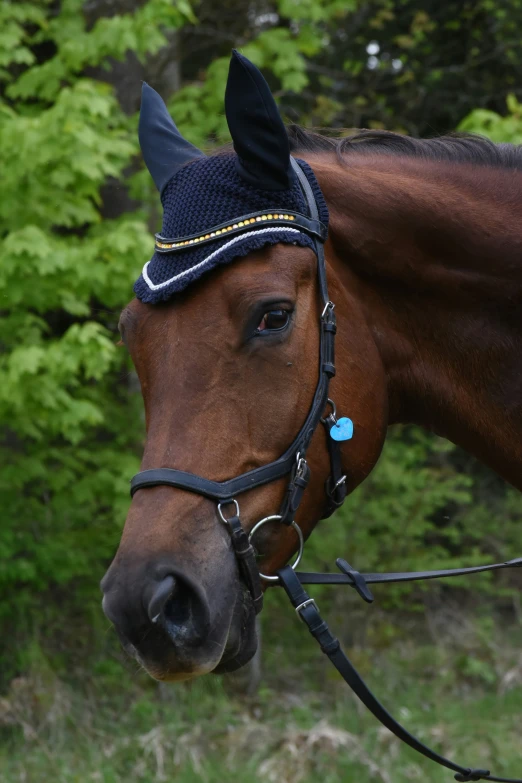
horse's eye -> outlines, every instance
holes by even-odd
[[[290,317],[290,312],[282,309],[275,310],[272,310],[265,313],[255,332],[260,333],[268,331],[278,331],[284,329],[288,324]]]

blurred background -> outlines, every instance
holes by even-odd
[[[152,250],[151,233],[158,228],[159,199],[141,161],[137,141],[137,117],[142,79],[161,92],[183,134],[207,150],[228,140],[222,97],[231,47],[237,47],[263,69],[287,121],[347,134],[353,127],[382,128],[425,137],[459,129],[482,133],[497,141],[522,143],[522,0],[256,0],[4,0],[0,5],[0,410],[0,782],[239,781],[291,783],[450,781],[451,775],[400,746],[344,689],[278,591],[271,591],[262,620],[262,656],[242,674],[173,687],[158,686],[125,657],[101,610],[98,583],[115,551],[129,502],[128,480],[138,468],[144,433],[141,396],[125,347],[118,345],[118,313],[132,296],[132,284]],[[522,775],[522,580],[516,573],[503,572],[438,584],[377,589],[375,605],[363,605],[352,591],[316,589],[313,594],[369,684],[419,738],[461,761],[515,777]],[[362,570],[403,570],[463,566],[509,559],[522,554],[522,505],[520,495],[459,449],[412,426],[392,430],[378,467],[335,517],[321,524],[306,549],[305,570],[330,568],[341,554]]]

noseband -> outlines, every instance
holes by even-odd
[[[223,482],[216,482],[189,472],[165,468],[142,471],[131,479],[131,497],[139,489],[165,485],[186,490],[216,501],[219,517],[228,529],[241,575],[251,595],[256,614],[261,611],[263,602],[262,579],[283,586],[296,611],[320,646],[352,690],[377,719],[402,741],[429,759],[455,772],[455,779],[460,782],[486,780],[502,783],[522,783],[522,779],[493,777],[488,770],[461,766],[436,753],[407,731],[385,708],[372,693],[343,651],[320,614],[316,603],[303,588],[303,584],[350,585],[368,604],[375,600],[368,585],[434,579],[522,566],[522,558],[498,564],[459,569],[418,572],[361,574],[341,558],[335,562],[341,573],[300,573],[295,570],[301,559],[304,546],[303,535],[294,518],[310,478],[310,470],[306,460],[306,453],[314,433],[321,423],[325,428],[330,462],[330,474],[325,486],[326,502],[324,517],[330,516],[343,503],[347,493],[346,476],[343,472],[340,443],[334,436],[339,425],[334,404],[328,394],[330,380],[335,374],[334,344],[336,329],[335,307],[328,295],[324,245],[327,229],[319,220],[318,208],[310,185],[299,164],[291,157],[291,163],[302,189],[310,214],[250,214],[236,220],[229,230],[239,234],[254,220],[263,218],[267,225],[294,227],[312,237],[317,258],[318,281],[321,300],[320,329],[320,372],[311,407],[304,423],[293,442],[281,457],[267,464]],[[299,539],[299,549],[294,563],[281,569],[273,576],[260,574],[251,540],[262,526],[273,521],[278,521],[295,529]],[[279,513],[268,516],[256,523],[248,536],[242,526],[237,495],[287,476],[289,481]],[[167,239],[157,236],[157,249],[169,253],[196,238]],[[213,237],[215,231],[223,231],[223,225],[208,230]],[[235,509],[231,515],[225,513],[227,506]],[[195,240],[204,241],[209,237],[205,235]]]

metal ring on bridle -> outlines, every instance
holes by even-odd
[[[240,512],[238,503],[235,499],[231,499],[231,500],[223,502],[218,503],[217,509],[220,517],[224,524],[228,524],[228,519],[224,517],[223,512],[222,514],[221,507],[224,505],[229,505],[234,502],[235,506],[235,516],[239,517]]]
[[[331,414],[330,414],[335,422],[337,421],[337,413],[335,404],[333,400],[329,398],[327,400],[327,405],[330,405],[332,410]],[[319,420],[324,424],[325,422],[327,417],[323,417]]]
[[[295,521],[292,521],[290,526],[294,528],[299,538],[299,549],[294,562],[291,567],[294,571],[300,563],[303,554],[304,546],[304,539],[302,531]],[[248,538],[250,543],[257,530],[269,521],[281,520],[283,516],[275,514],[265,517],[255,524],[249,534]],[[269,582],[279,582],[279,576],[274,576],[266,575],[260,572],[260,578]]]

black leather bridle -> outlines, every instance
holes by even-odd
[[[335,561],[341,573],[302,573],[294,571],[301,558],[304,543],[302,533],[293,520],[311,476],[305,453],[320,422],[325,427],[330,461],[330,474],[325,487],[327,502],[324,517],[328,516],[343,503],[347,492],[339,442],[330,437],[330,432],[337,423],[335,405],[328,395],[329,383],[335,372],[334,340],[336,330],[335,307],[328,296],[324,245],[327,229],[319,220],[316,202],[310,185],[298,163],[292,157],[291,162],[307,203],[309,215],[294,213],[292,225],[312,237],[317,257],[319,291],[321,296],[319,379],[308,416],[291,446],[277,460],[223,482],[217,482],[182,470],[163,468],[143,471],[135,475],[131,482],[131,495],[143,488],[166,485],[190,491],[216,501],[220,518],[227,525],[241,574],[251,595],[256,613],[261,611],[263,601],[262,580],[272,581],[284,588],[298,614],[320,646],[352,690],[379,721],[401,740],[426,757],[455,772],[455,779],[461,782],[487,780],[503,783],[522,783],[522,779],[495,777],[487,770],[461,766],[436,753],[407,731],[384,707],[369,689],[343,651],[320,614],[316,603],[303,588],[303,584],[350,585],[368,604],[374,600],[368,585],[442,578],[522,566],[522,558],[502,563],[468,568],[419,572],[389,573],[360,573],[342,559]],[[292,566],[286,566],[270,577],[259,573],[255,550],[250,540],[262,525],[273,520],[277,520],[295,529],[299,537],[299,554]],[[286,476],[290,479],[279,513],[260,520],[247,535],[241,524],[237,496],[250,490]],[[224,510],[227,505],[234,505],[235,513],[225,517]],[[275,215],[270,222],[275,225],[289,223]]]
[[[262,584],[256,561],[256,553],[241,525],[239,518],[239,506],[236,499],[238,495],[281,478],[289,476],[289,482],[279,513],[266,518],[257,523],[255,530],[263,523],[276,519],[289,526],[293,526],[299,536],[301,554],[303,545],[302,533],[294,521],[294,517],[310,478],[310,470],[306,461],[306,453],[314,432],[321,422],[328,432],[336,425],[335,406],[328,396],[329,382],[335,373],[334,341],[336,330],[335,307],[328,296],[324,248],[327,232],[326,226],[319,221],[317,205],[310,185],[299,164],[291,157],[291,162],[308,206],[309,214],[292,213],[292,225],[312,237],[318,261],[318,279],[321,302],[319,376],[311,407],[304,423],[293,442],[280,458],[224,482],[213,481],[189,472],[166,468],[142,471],[131,479],[131,497],[139,489],[161,485],[166,485],[197,493],[217,502],[220,517],[228,526],[242,575],[252,595],[256,612],[261,611],[263,600]],[[346,477],[342,472],[340,443],[327,437],[331,466],[330,475],[326,484],[327,506],[323,517],[328,516],[343,503],[346,496]],[[287,225],[288,221],[274,213],[272,218],[262,224]],[[235,515],[225,517],[223,510],[227,505],[235,505]],[[236,225],[245,221],[247,216],[235,220]],[[330,402],[331,411],[324,417],[324,412]]]

